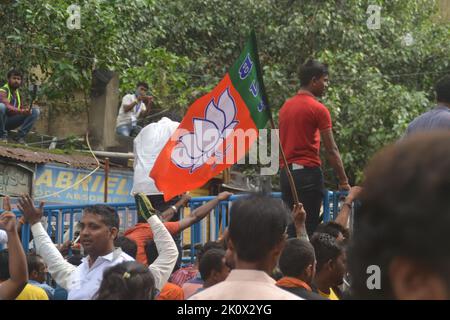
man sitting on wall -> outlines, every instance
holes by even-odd
[[[7,77],[7,83],[0,87],[0,138],[1,142],[6,143],[8,142],[8,131],[21,127],[20,128],[17,137],[14,139],[16,143],[25,144],[25,137],[39,118],[40,111],[38,107],[24,106],[19,90],[22,83],[22,74],[20,71],[13,69],[8,72]]]

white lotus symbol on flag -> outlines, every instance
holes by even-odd
[[[190,173],[201,167],[214,155],[216,163],[224,158],[229,146],[226,147],[224,152],[220,151],[226,138],[232,133],[239,121],[235,120],[236,112],[236,106],[234,101],[227,88],[220,96],[217,103],[212,99],[206,108],[204,118],[193,118],[194,131],[183,135],[179,139],[178,143],[173,150],[171,154],[171,158],[175,165],[181,168],[190,168]]]

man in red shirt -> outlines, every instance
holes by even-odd
[[[339,180],[339,190],[350,190],[347,178],[338,149],[333,137],[331,116],[329,110],[316,99],[323,95],[328,82],[328,71],[327,66],[314,60],[310,60],[300,68],[300,81],[301,87],[297,95],[287,100],[280,111],[279,116],[280,141],[284,151],[296,185],[299,200],[303,205],[307,214],[306,223],[306,228],[308,235],[312,234],[319,223],[319,217],[323,196],[323,176],[321,168],[321,162],[319,154],[321,137],[324,144],[327,158],[334,170]],[[293,207],[293,199],[285,170],[281,170],[280,179],[282,198],[289,207]],[[295,227],[291,223],[288,229],[289,237],[296,237]],[[284,168],[284,163],[280,160],[280,167]]]

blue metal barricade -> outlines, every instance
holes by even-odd
[[[227,201],[222,201],[212,210],[211,223],[209,224],[203,221],[198,222],[191,227],[190,238],[190,257],[183,258],[183,262],[193,262],[195,255],[195,244],[204,243],[210,240],[217,240],[221,234],[229,225],[229,213],[233,202],[242,197],[246,196],[244,193],[237,195],[232,195]],[[87,205],[50,205],[44,207],[44,215],[47,220],[46,228],[48,233],[54,242],[61,245],[65,240],[73,240],[74,230],[76,222],[80,220],[82,211]],[[123,231],[137,223],[136,207],[135,202],[131,203],[107,203],[105,204],[112,207],[119,213],[120,219],[120,230]],[[335,219],[338,213],[340,199],[348,193],[344,192],[334,192],[325,190],[323,204],[323,213],[322,220],[325,222],[330,221]],[[188,204],[191,212],[205,203],[215,198],[214,196],[193,197]],[[30,247],[30,226],[27,224],[22,227],[21,237],[24,249],[28,251]],[[270,194],[276,198],[281,198],[281,192],[277,192]],[[19,210],[15,210],[18,219],[22,216]],[[207,236],[209,233],[209,240]]]

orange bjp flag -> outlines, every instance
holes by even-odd
[[[225,76],[212,91],[195,101],[189,108],[178,128],[164,147],[158,157],[150,173],[150,177],[154,180],[157,187],[163,194],[166,201],[186,191],[195,189],[205,184],[209,180],[244,157],[258,136],[258,129],[265,127],[270,115],[259,65],[255,35],[253,31],[240,56]]]

